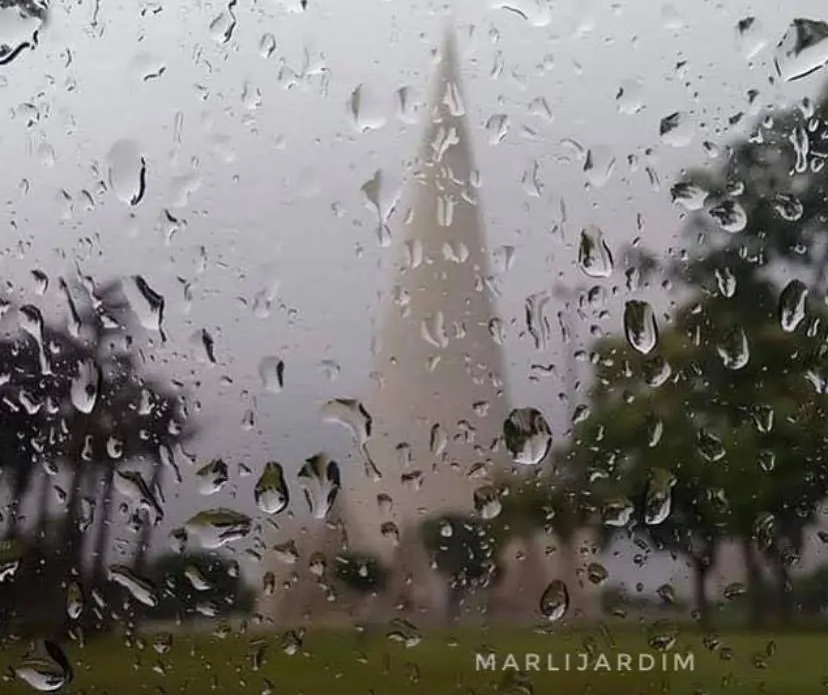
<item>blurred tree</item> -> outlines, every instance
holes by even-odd
[[[369,554],[357,553],[347,553],[337,556],[335,564],[335,575],[348,589],[358,594],[377,594],[383,591],[386,587],[389,574],[388,568],[383,565],[379,559]]]
[[[496,545],[492,536],[490,525],[479,519],[452,514],[448,514],[424,521],[420,528],[422,542],[435,563],[436,568],[448,581],[448,590],[446,614],[451,620],[458,616],[464,599],[476,588],[487,585],[496,572]]]
[[[27,504],[39,471],[41,483],[37,501],[36,537],[27,529],[27,544],[44,542],[51,482],[63,467],[70,475],[68,490],[56,488],[66,504],[54,553],[45,561],[60,564],[64,576],[79,576],[81,584],[103,590],[106,580],[105,568],[116,468],[128,462],[172,460],[163,453],[195,432],[186,424],[179,398],[156,383],[148,382],[139,375],[133,340],[128,331],[128,306],[115,281],[96,288],[90,279],[84,278],[72,289],[61,280],[69,310],[66,330],[46,326],[38,308],[30,305],[18,308],[18,330],[0,342],[0,414],[0,450],[5,454],[0,461],[0,470],[10,496],[6,536],[13,539],[20,535],[21,509]],[[84,562],[85,533],[96,524],[92,567]],[[47,573],[42,557],[31,570]],[[142,541],[136,556],[142,558],[146,543]],[[61,582],[54,582],[51,589],[60,591]],[[83,296],[77,303],[71,289]]]
[[[180,619],[185,620],[200,616],[209,617],[218,616],[245,615],[252,613],[256,599],[256,589],[244,583],[237,563],[218,554],[210,553],[165,553],[148,564],[145,577],[160,591],[161,598],[158,605],[145,611],[147,617],[160,620]]]

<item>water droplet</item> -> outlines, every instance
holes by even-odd
[[[822,21],[796,18],[792,22],[780,41],[777,45],[774,56],[774,63],[778,74],[784,81],[789,82],[803,78],[822,68],[828,61],[828,23]]]
[[[212,38],[217,42],[221,44],[226,44],[231,40],[235,31],[237,24],[235,9],[237,4],[237,0],[230,0],[225,10],[213,19],[209,26],[209,31]]]
[[[766,37],[762,35],[763,31],[761,23],[754,16],[749,16],[740,20],[736,26],[737,39],[740,46],[743,57],[747,60],[751,60],[757,56],[768,44]]]
[[[244,538],[250,533],[252,526],[252,520],[247,515],[224,508],[216,508],[199,512],[186,522],[185,527],[189,534],[195,537],[204,549],[215,549]]]
[[[732,298],[735,294],[737,287],[737,282],[736,278],[728,266],[720,269],[718,268],[713,271],[718,285],[719,291],[724,298]]]
[[[49,641],[37,641],[14,670],[15,676],[37,691],[44,692],[54,692],[60,690],[73,680],[73,671],[62,649],[56,643]]]
[[[779,313],[780,323],[782,330],[789,333],[795,331],[805,318],[808,289],[806,285],[799,280],[795,279],[789,282],[780,294],[779,307]]]
[[[257,505],[264,513],[271,515],[279,514],[289,505],[289,493],[282,467],[279,463],[272,461],[266,464],[262,473],[254,488],[254,498]]]
[[[274,356],[269,356],[264,358],[260,361],[258,370],[260,378],[265,389],[273,393],[280,393],[284,386],[284,361]]]
[[[116,470],[114,482],[116,491],[128,498],[135,505],[136,509],[146,511],[154,516],[153,524],[158,525],[164,518],[163,509],[141,474],[136,471],[128,471]]]
[[[597,586],[599,586],[606,582],[609,577],[609,571],[600,563],[596,562],[592,562],[587,565],[586,572],[587,578],[589,582]]]
[[[139,576],[132,571],[129,567],[122,565],[113,565],[108,568],[108,576],[109,580],[127,589],[135,600],[149,607],[154,607],[158,605],[159,599],[158,592],[155,586],[147,579]]]
[[[84,603],[82,590],[77,582],[72,582],[69,586],[67,590],[66,609],[68,617],[72,620],[78,620],[82,613],[84,608]]]
[[[659,587],[656,592],[657,594],[662,600],[666,604],[672,605],[676,603],[676,594],[675,590],[673,586],[669,584],[664,584]]]
[[[604,239],[602,230],[595,225],[587,225],[581,233],[578,257],[578,262],[581,269],[587,276],[594,278],[606,278],[612,273],[614,265],[612,255],[609,248]]]
[[[341,487],[340,473],[338,464],[323,454],[318,454],[306,460],[298,475],[299,484],[302,490],[310,512],[315,519],[320,520],[325,519],[330,512]]]
[[[688,113],[676,112],[661,119],[659,126],[659,134],[662,142],[670,147],[681,148],[688,146],[692,141],[695,129],[693,122]]]
[[[678,629],[676,625],[667,619],[656,621],[647,631],[647,642],[650,647],[657,651],[665,652],[670,650],[674,646],[678,636]]]
[[[769,450],[761,450],[758,455],[758,463],[762,471],[767,472],[771,472],[775,469],[776,461],[776,456],[774,452]]]
[[[604,525],[613,528],[621,528],[627,526],[634,512],[635,508],[631,500],[627,497],[622,495],[609,498],[604,502],[601,512]]]
[[[448,435],[438,422],[431,427],[430,434],[430,448],[431,454],[435,457],[439,457],[444,453],[448,443]]]
[[[724,200],[709,209],[709,213],[719,224],[724,231],[731,233],[738,233],[745,229],[747,225],[747,215],[743,207],[738,202],[731,200]]]
[[[299,553],[295,541],[290,540],[285,543],[274,545],[272,551],[277,560],[285,564],[296,564],[299,558]]]
[[[504,423],[503,432],[506,447],[515,462],[524,465],[537,465],[547,456],[552,444],[552,437],[551,430],[543,414],[534,408],[513,409]]]
[[[641,111],[644,107],[645,103],[643,89],[643,83],[639,80],[625,80],[621,85],[616,95],[617,106],[620,113],[626,115],[633,115]]]
[[[762,552],[767,551],[773,544],[776,539],[776,520],[774,515],[769,512],[762,512],[757,517],[753,525],[752,532],[758,548]]]
[[[386,123],[386,119],[381,110],[381,103],[369,91],[364,85],[360,84],[353,91],[348,103],[348,112],[353,126],[357,132],[362,133],[382,128]]]
[[[42,314],[38,308],[32,305],[23,305],[18,311],[18,324],[21,330],[29,335],[35,342],[38,351],[41,373],[45,375],[51,374],[51,369],[47,359],[43,336],[44,326],[44,322]]]
[[[725,455],[725,448],[720,438],[706,430],[703,429],[699,431],[697,438],[697,445],[700,453],[707,461],[714,462],[721,460]]]
[[[402,643],[407,648],[412,648],[418,645],[422,641],[422,637],[417,627],[409,621],[399,618],[395,618],[391,622],[387,636],[390,640]]]
[[[210,462],[199,469],[196,473],[198,480],[198,490],[201,495],[208,496],[215,494],[221,490],[229,480],[229,470],[227,464],[221,459],[215,459]]]
[[[184,576],[195,590],[200,592],[207,591],[213,588],[213,585],[205,577],[199,568],[190,564],[184,571]]]
[[[540,611],[543,616],[551,622],[555,622],[564,618],[569,608],[570,602],[570,598],[568,589],[565,583],[560,580],[553,580],[547,587],[542,594],[540,600]]]
[[[671,194],[673,202],[678,203],[688,211],[696,211],[702,209],[706,200],[709,195],[708,191],[700,186],[687,182],[682,182],[674,185],[671,189]]]
[[[723,596],[727,601],[733,600],[748,593],[746,585],[741,582],[734,582],[727,585],[723,590]]]
[[[676,483],[676,478],[670,471],[662,469],[653,469],[650,474],[644,504],[644,511],[645,523],[649,525],[659,525],[667,519],[671,512],[672,490]]]
[[[495,486],[487,485],[478,488],[474,491],[473,496],[474,506],[476,511],[483,520],[490,520],[495,518],[501,513],[502,509],[501,495],[499,490]]]
[[[259,51],[262,56],[266,58],[269,58],[273,55],[277,48],[277,42],[275,36],[271,33],[265,33],[261,38],[259,44]]]
[[[109,185],[119,200],[128,205],[135,206],[139,204],[145,195],[146,189],[147,161],[143,155],[137,143],[131,140],[120,140],[115,143],[107,154],[107,162]]]
[[[78,363],[78,374],[71,380],[70,395],[72,404],[81,413],[88,414],[92,412],[96,404],[99,392],[101,377],[100,367],[91,359]]]
[[[33,50],[38,44],[39,33],[47,22],[48,11],[46,2],[42,0],[32,0],[25,2],[16,2],[5,4],[0,8],[0,66],[7,65],[16,59],[27,49]]]
[[[648,302],[637,300],[631,300],[626,302],[623,320],[626,339],[632,348],[644,355],[649,354],[655,347],[658,341],[658,328],[656,322],[655,315],[651,306]]]
[[[800,200],[792,194],[782,193],[778,193],[773,200],[773,208],[782,219],[793,222],[799,220],[804,213],[804,206]]]
[[[336,398],[325,403],[320,410],[320,415],[323,421],[340,424],[347,428],[351,433],[355,442],[360,446],[364,446],[371,435],[372,427],[372,418],[360,400]]]
[[[616,158],[611,148],[602,146],[590,148],[586,153],[583,166],[583,170],[587,180],[590,185],[596,188],[601,188],[607,184],[615,170]]]
[[[748,364],[750,357],[750,349],[747,337],[742,328],[738,326],[732,326],[725,334],[720,344],[716,346],[717,351],[722,362],[725,367],[735,371],[743,368]]]
[[[167,341],[163,326],[165,302],[164,297],[152,289],[144,278],[139,275],[135,275],[123,281],[123,290],[129,304],[138,319],[141,326],[147,330],[159,333],[163,341]]]
[[[762,404],[756,406],[753,415],[754,422],[758,431],[765,434],[770,432],[773,428],[774,412],[773,408],[770,406]]]

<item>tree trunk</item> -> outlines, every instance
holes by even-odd
[[[706,587],[706,581],[712,564],[704,557],[700,558],[692,557],[693,573],[693,587],[696,609],[698,613],[698,620],[701,626],[706,629],[710,627],[710,605],[708,599]]]
[[[749,606],[749,622],[751,629],[763,628],[765,622],[764,601],[765,587],[758,559],[750,537],[747,536],[741,539],[741,543],[746,569]]]
[[[94,587],[99,589],[103,586],[106,576],[106,564],[113,498],[114,476],[114,466],[108,465],[105,470],[101,494],[95,541],[93,579]]]
[[[775,589],[777,596],[779,619],[782,624],[786,626],[791,624],[793,620],[795,610],[791,579],[789,571],[785,563],[782,551],[775,549],[772,556],[772,560]]]
[[[145,513],[139,536],[138,544],[133,562],[133,569],[140,577],[146,569],[146,556],[150,547],[151,543],[153,527],[149,520],[149,515]],[[157,458],[153,462],[153,474],[148,487],[155,496],[161,484],[162,466],[161,459]]]

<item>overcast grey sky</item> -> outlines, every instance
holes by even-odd
[[[508,327],[509,383],[514,400],[546,410],[561,432],[560,380],[530,381],[531,363],[564,363],[558,336],[555,299],[547,312],[554,333],[549,350],[539,355],[523,331],[524,298],[560,283],[587,285],[575,267],[578,233],[586,223],[598,224],[615,250],[640,235],[647,246],[663,251],[676,246],[681,223],[668,189],[683,167],[705,162],[704,140],[721,144],[738,137],[751,120],[732,128],[726,120],[740,110],[750,114],[746,92],[760,90],[756,108],[816,93],[824,73],[793,84],[770,86],[773,49],[794,17],[826,18],[821,1],[705,2],[518,0],[510,4],[526,15],[471,0],[449,5],[373,0],[291,2],[240,2],[229,41],[216,40],[231,26],[222,2],[86,2],[55,8],[37,46],[2,68],[0,96],[6,115],[0,138],[0,193],[5,221],[4,272],[24,300],[59,311],[56,277],[78,264],[93,277],[140,274],[166,298],[168,346],[157,346],[148,370],[172,375],[191,387],[204,431],[192,448],[202,463],[217,455],[254,469],[253,477],[233,481],[208,503],[252,510],[252,486],[264,460],[279,459],[290,472],[319,449],[347,462],[348,433],[318,421],[318,408],[327,398],[359,396],[368,379],[372,330],[383,293],[389,290],[397,248],[378,244],[373,217],[359,188],[381,168],[390,200],[408,177],[423,127],[416,107],[399,119],[394,98],[404,86],[415,104],[429,94],[443,32],[450,20],[458,27],[465,96],[482,184],[481,197],[490,248],[515,247],[511,269],[498,265],[501,317]],[[97,186],[114,158],[121,174],[131,149],[147,161],[147,194],[133,208]],[[688,114],[690,142],[681,148],[659,141],[659,121],[676,111]],[[267,355],[285,360],[285,390],[275,395],[263,389],[256,366]],[[170,524],[179,524],[206,501],[186,485],[167,507]],[[616,161],[603,185],[589,185],[577,148],[592,149],[596,163]],[[190,337],[204,327],[215,337],[218,365],[207,364]],[[53,279],[46,298],[36,296],[30,270],[41,269]],[[759,19],[757,32],[740,42],[734,26],[749,14]],[[254,297],[274,288],[269,316],[254,313]],[[605,332],[619,330],[622,313],[614,311],[598,323]],[[347,105],[360,85],[361,109],[356,125]],[[331,382],[319,365],[328,360],[341,366],[339,377]],[[406,204],[404,195],[389,226],[398,235]],[[170,240],[164,209],[183,222]],[[256,427],[246,432],[240,425],[246,410],[254,408]],[[622,270],[605,282],[608,292],[623,285]],[[661,188],[654,189],[645,167],[657,172]],[[192,301],[188,303],[179,277],[191,283]],[[578,341],[590,340],[583,326]]]

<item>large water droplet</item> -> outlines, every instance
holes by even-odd
[[[163,296],[152,289],[144,278],[139,275],[135,275],[123,281],[123,290],[129,304],[143,328],[160,334],[162,340],[166,341],[166,336],[163,327],[165,300]]]
[[[738,233],[745,229],[747,225],[747,215],[741,204],[733,200],[723,200],[723,201],[712,207],[708,211],[711,216],[716,219],[722,229],[730,233]]]
[[[215,508],[197,513],[186,522],[185,527],[189,534],[195,537],[204,549],[215,549],[244,538],[250,533],[252,526],[252,521],[249,516],[226,508]]]
[[[84,608],[84,602],[82,590],[77,582],[72,582],[67,589],[66,606],[66,610],[68,617],[72,620],[78,620],[82,613]]]
[[[349,430],[358,445],[364,446],[371,434],[372,418],[361,402],[355,399],[342,399],[338,398],[330,400],[324,404],[320,410],[320,415],[323,421],[341,424]]]
[[[706,430],[703,429],[698,432],[697,441],[698,450],[706,460],[713,462],[721,460],[725,455],[726,451],[723,443],[720,438]]]
[[[654,312],[651,306],[648,302],[637,300],[631,300],[626,302],[623,320],[626,339],[635,350],[644,355],[649,354],[656,346],[658,339],[658,329]]]
[[[578,262],[581,269],[587,276],[594,278],[606,278],[613,272],[613,260],[611,252],[604,239],[602,230],[595,225],[587,225],[581,233],[578,256]]]
[[[284,361],[274,356],[269,356],[262,359],[259,365],[259,375],[265,389],[274,393],[280,393],[284,386]]]
[[[266,464],[262,473],[254,488],[254,498],[257,505],[265,514],[274,515],[283,511],[289,505],[289,492],[281,464],[271,461]]]
[[[117,470],[114,478],[115,489],[130,500],[135,506],[137,510],[147,511],[154,516],[153,523],[157,525],[164,517],[163,509],[141,474],[136,471],[127,471]]]
[[[558,621],[565,617],[570,605],[570,598],[568,589],[565,583],[561,580],[555,580],[550,583],[541,596],[539,606],[541,614],[551,622]]]
[[[137,576],[129,567],[122,565],[113,565],[108,568],[108,576],[109,580],[122,586],[130,593],[135,600],[149,607],[154,607],[158,605],[159,599],[158,591],[152,582],[145,578]]]
[[[625,496],[621,495],[608,498],[602,506],[601,513],[604,526],[615,528],[621,528],[627,526],[634,512],[635,508],[631,500]]]
[[[79,412],[87,414],[91,413],[95,406],[99,392],[101,377],[100,367],[91,358],[79,363],[77,375],[72,379],[70,393],[72,403]]]
[[[483,520],[490,520],[496,518],[501,513],[502,509],[501,495],[499,490],[495,486],[487,485],[478,488],[474,491],[473,496],[474,506],[476,511]]]
[[[43,0],[28,0],[17,2],[4,2],[0,8],[0,65],[7,65],[16,59],[27,49],[34,49],[38,44],[39,32],[45,25],[47,21],[47,3]]]
[[[722,362],[725,367],[732,370],[737,370],[741,369],[747,365],[750,359],[750,346],[746,335],[741,327],[737,326],[732,326],[725,334],[722,340],[716,347],[717,351]]]
[[[318,454],[306,460],[298,475],[299,484],[302,490],[310,512],[315,519],[320,520],[325,519],[330,512],[341,487],[340,473],[338,464],[323,454]]]
[[[519,408],[511,411],[503,426],[503,432],[506,447],[515,462],[524,465],[537,465],[547,456],[552,444],[552,437],[551,430],[543,414],[535,408]]]
[[[660,121],[659,130],[659,134],[662,142],[672,147],[680,148],[688,146],[692,141],[694,133],[694,125],[692,120],[688,114],[680,112],[675,112],[665,117]]]
[[[779,309],[779,317],[782,330],[786,332],[791,332],[795,331],[805,318],[808,289],[806,285],[799,280],[795,279],[788,283],[780,294]]]
[[[676,478],[670,471],[662,469],[655,469],[651,471],[644,502],[644,511],[645,523],[649,525],[657,525],[662,523],[670,516],[672,499],[672,489],[676,483]]]
[[[29,651],[14,670],[15,676],[37,691],[44,692],[54,692],[61,689],[71,682],[73,678],[73,672],[68,660],[59,645],[50,641],[38,641]]]
[[[210,496],[220,491],[229,480],[229,470],[227,464],[221,459],[215,459],[199,469],[196,474],[198,479],[198,487],[199,493],[205,496]]]
[[[828,61],[828,23],[823,21],[795,18],[776,47],[774,62],[777,72],[782,79],[789,82],[803,78],[822,68]]]
[[[119,200],[128,205],[133,206],[138,205],[144,197],[146,189],[147,161],[136,142],[132,140],[120,140],[114,144],[107,155],[107,164],[109,180],[109,185]]]

